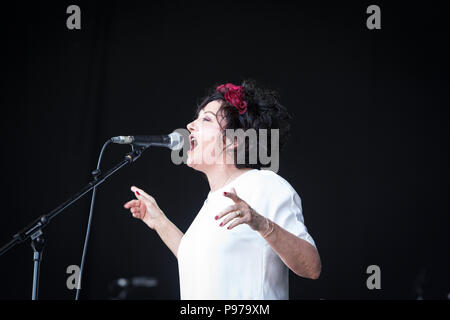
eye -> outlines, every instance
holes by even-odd
[[[202,121],[208,121],[209,123],[210,119],[206,117],[202,119],[204,120]]]

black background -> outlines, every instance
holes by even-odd
[[[224,2],[58,1],[2,5],[1,25],[2,57],[1,75],[2,147],[1,168],[2,217],[0,221],[0,245],[7,242],[13,234],[39,215],[49,212],[88,182],[103,143],[112,136],[124,134],[160,134],[184,127],[192,119],[198,98],[212,85],[228,82],[239,83],[248,77],[279,91],[282,103],[294,114],[292,135],[281,160],[279,174],[287,179],[302,197],[305,221],[322,257],[323,271],[319,281],[306,280],[290,274],[290,298],[299,299],[414,299],[417,276],[425,273],[424,298],[445,299],[450,291],[448,245],[448,144],[449,70],[446,64],[449,54],[448,14],[439,3],[332,2],[228,1]],[[129,187],[135,184],[154,196],[163,210],[182,231],[186,231],[210,189],[202,175],[183,165],[172,165],[168,150],[153,148],[135,163],[119,172],[99,188],[81,299],[109,299],[108,284],[120,277],[146,276],[158,278],[158,287],[135,294],[133,298],[179,299],[177,260],[154,232],[132,218],[121,206],[132,197]],[[91,197],[85,197],[52,221],[45,231],[47,242],[42,265],[40,295],[41,299],[73,299],[74,292],[66,288],[66,267],[80,262]],[[32,250],[26,242],[0,257],[0,299],[30,299],[32,277]],[[66,29],[66,8],[73,3],[81,6],[81,30]],[[381,267],[381,290],[366,289],[366,267],[373,264]],[[125,146],[110,146],[105,153],[103,168],[108,168],[120,161],[128,150]],[[371,4],[380,5],[382,30],[368,30],[366,8]]]

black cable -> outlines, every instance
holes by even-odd
[[[78,282],[75,300],[79,300],[79,295],[81,288],[81,282],[83,270],[87,249],[92,219],[95,199],[96,193],[96,187],[94,187],[93,190],[91,200],[90,210],[87,228],[86,233],[83,250],[80,268],[80,272]],[[108,144],[112,142],[109,140],[104,143],[99,156],[96,170],[92,173],[95,179],[100,173],[100,165],[103,155],[105,149]]]

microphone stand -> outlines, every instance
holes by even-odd
[[[38,300],[39,285],[40,265],[42,258],[42,252],[45,245],[45,240],[43,236],[43,230],[50,222],[54,218],[60,213],[81,198],[95,187],[103,183],[107,178],[126,165],[133,162],[138,159],[141,155],[149,146],[136,146],[132,145],[132,152],[128,153],[122,161],[104,174],[96,170],[92,173],[95,178],[69,199],[47,214],[42,215],[31,223],[26,227],[14,235],[10,241],[0,248],[0,256],[18,244],[30,239],[33,252],[33,260],[34,264],[33,277],[32,300]]]

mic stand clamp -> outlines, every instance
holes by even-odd
[[[135,162],[141,155],[149,146],[138,146],[134,144],[131,144],[132,152],[128,153],[125,157],[126,160],[127,158],[130,162]]]

